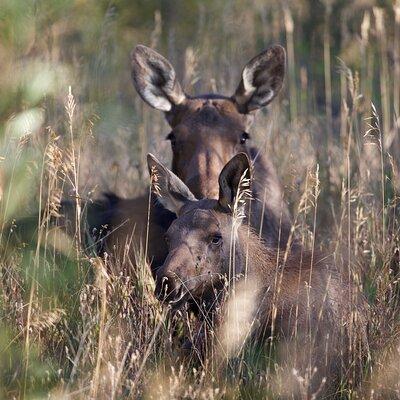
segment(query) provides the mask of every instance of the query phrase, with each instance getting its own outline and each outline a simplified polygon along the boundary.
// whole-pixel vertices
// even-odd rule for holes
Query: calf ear
[[[147,161],[151,179],[152,189],[160,202],[165,208],[174,213],[177,214],[184,204],[189,201],[195,201],[196,199],[187,186],[171,171],[159,162],[155,156],[149,153],[147,156]]]
[[[265,106],[273,100],[282,88],[285,72],[285,63],[286,57],[284,48],[278,44],[270,47],[252,59],[245,67],[242,72],[242,78],[233,98],[240,112],[245,114]]]
[[[175,72],[171,64],[162,56],[153,50],[143,45],[139,45],[131,52],[131,74],[134,86],[143,100],[151,106],[162,111],[167,112],[171,110],[174,105],[182,104],[186,97],[178,81],[177,81]]]
[[[250,187],[251,172],[250,171],[250,162],[247,155],[244,153],[239,153],[232,158],[225,166],[221,172],[219,178],[219,198],[218,202],[224,211],[231,212],[234,210],[235,201],[238,201],[237,197],[242,192],[242,199],[245,200],[248,194]]]

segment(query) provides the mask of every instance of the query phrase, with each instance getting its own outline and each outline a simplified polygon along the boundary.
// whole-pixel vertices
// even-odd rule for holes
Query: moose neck
[[[275,276],[277,264],[277,251],[270,248],[248,225],[242,225],[238,230],[238,242],[240,254],[241,266],[242,264],[241,273],[243,274],[247,273],[253,279],[262,278],[264,284],[269,285]]]

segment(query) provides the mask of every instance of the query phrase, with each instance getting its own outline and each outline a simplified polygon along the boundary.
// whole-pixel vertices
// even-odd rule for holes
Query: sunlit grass
[[[122,256],[99,258],[88,249],[84,229],[87,216],[83,200],[91,204],[103,191],[114,190],[123,197],[147,192],[148,180],[144,155],[150,150],[167,161],[169,150],[163,139],[168,129],[157,112],[144,107],[131,88],[127,61],[129,50],[138,41],[149,42],[174,54],[186,54],[180,70],[189,91],[217,89],[229,94],[247,57],[276,40],[288,47],[288,91],[280,102],[259,115],[253,138],[274,159],[293,213],[293,233],[305,247],[333,254],[336,266],[346,269],[370,302],[369,349],[361,386],[343,382],[338,398],[398,398],[400,391],[398,367],[400,337],[399,304],[399,165],[400,5],[398,1],[383,8],[340,6],[330,1],[323,5],[326,15],[315,29],[322,51],[320,59],[307,59],[309,42],[306,36],[308,1],[282,8],[278,1],[264,7],[258,3],[230,8],[223,2],[202,6],[190,1],[188,21],[167,19],[162,6],[153,18],[153,9],[134,3],[141,10],[125,11],[132,6],[107,7],[93,2],[60,2],[35,9],[18,1],[6,1],[0,13],[2,73],[0,77],[0,228],[0,398],[170,398],[281,398],[290,391],[290,381],[308,385],[305,378],[279,364],[279,342],[273,340],[264,345],[247,339],[247,332],[234,330],[252,322],[237,314],[225,327],[225,353],[230,357],[188,358],[183,345],[187,337],[193,339],[198,332],[194,318],[184,312],[172,315],[154,298],[154,282],[146,259],[147,241],[133,250],[127,245]],[[339,9],[347,19],[339,43],[336,25]],[[198,24],[185,43],[180,36],[194,20]],[[233,307],[251,307],[251,299],[238,297]],[[208,20],[207,7],[220,18],[214,24]],[[64,219],[63,198],[72,205]],[[353,20],[348,14],[361,15]]]

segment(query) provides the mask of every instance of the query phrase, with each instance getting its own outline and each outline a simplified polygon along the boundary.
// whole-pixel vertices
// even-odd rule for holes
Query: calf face
[[[239,153],[224,167],[219,177],[218,200],[208,199],[197,200],[182,181],[170,171],[159,163],[152,155],[147,156],[150,172],[156,185],[156,190],[159,200],[166,208],[175,213],[178,217],[171,225],[166,234],[166,239],[169,249],[169,253],[163,265],[157,272],[157,292],[159,296],[164,297],[166,293],[169,300],[178,303],[185,300],[189,297],[205,301],[208,297],[212,297],[214,291],[220,289],[228,280],[233,279],[242,271],[244,263],[239,252],[232,251],[237,227],[240,222],[241,204],[237,203],[238,191],[245,193],[250,179],[250,165],[247,156],[243,153]]]

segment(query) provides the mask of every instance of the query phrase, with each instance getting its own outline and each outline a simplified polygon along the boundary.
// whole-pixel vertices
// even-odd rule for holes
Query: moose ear
[[[251,177],[250,166],[250,162],[247,155],[244,153],[239,153],[232,158],[225,166],[221,172],[219,178],[219,198],[218,202],[220,207],[225,211],[232,212],[235,204],[236,197],[240,191],[244,192],[249,190]]]
[[[175,71],[170,63],[162,56],[153,50],[143,45],[138,45],[131,53],[131,74],[134,86],[143,100],[151,106],[162,111],[167,112],[171,110],[174,105],[181,104],[186,98],[176,77]]]
[[[152,184],[152,189],[161,204],[170,211],[178,215],[179,211],[186,202],[191,201],[196,201],[195,197],[184,183],[171,171],[159,162],[155,156],[150,153],[147,156],[147,161]]]
[[[233,98],[238,108],[239,112],[245,114],[265,106],[273,100],[282,88],[285,72],[285,64],[286,56],[284,48],[278,44],[270,47],[252,59],[245,67],[242,72],[242,78]]]

